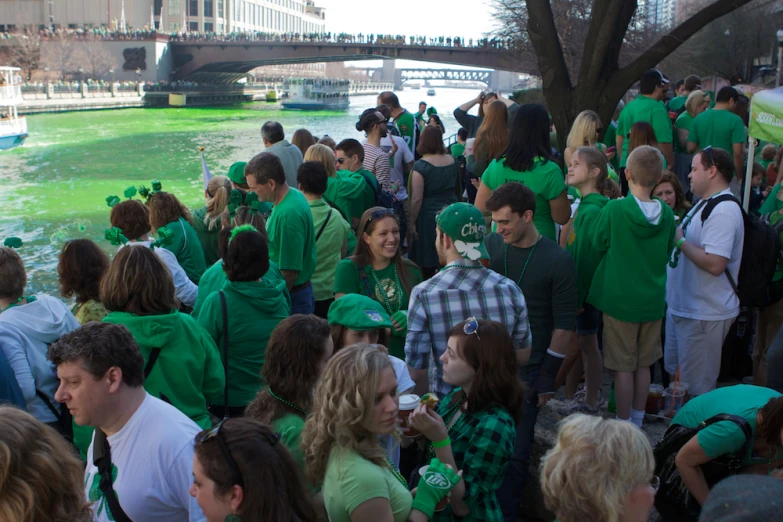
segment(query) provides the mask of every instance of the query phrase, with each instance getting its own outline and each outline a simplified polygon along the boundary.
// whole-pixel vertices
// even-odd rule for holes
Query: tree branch
[[[747,4],[753,0],[717,0],[702,9],[660,39],[654,45],[628,65],[614,73],[609,81],[629,88],[648,69],[653,68],[661,61],[707,24]]]
[[[536,53],[543,84],[545,91],[551,89],[558,91],[571,91],[572,85],[555,24],[550,2],[546,0],[525,0],[528,17],[528,34]]]
[[[607,50],[610,44],[615,38],[615,30],[607,31],[608,27],[614,28],[620,25],[619,19],[621,15],[621,10],[624,4],[623,0],[594,0],[591,11],[590,24],[585,44],[581,65],[578,84],[592,84],[599,78],[602,69],[606,62]],[[622,35],[619,40],[622,44]]]

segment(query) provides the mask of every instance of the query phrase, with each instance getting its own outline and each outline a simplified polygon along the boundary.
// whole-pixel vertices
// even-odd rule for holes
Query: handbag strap
[[[223,347],[222,354],[225,378],[224,397],[224,420],[228,418],[229,406],[228,398],[229,388],[228,355],[229,338],[228,327],[228,314],[225,294],[221,289],[219,292],[221,302],[223,321]]]
[[[117,522],[132,522],[121,506],[113,487],[112,466],[110,445],[104,432],[99,428],[95,430],[93,446],[93,464],[97,467],[100,478],[99,488],[103,493],[114,520]]]
[[[357,263],[352,259],[352,261],[359,275],[360,280],[361,284],[366,296],[372,298],[374,294],[371,284],[364,268]]]
[[[153,348],[144,369],[144,376],[145,380],[148,378],[151,372],[154,367],[159,356],[161,351],[161,347],[156,347],[158,348]]]
[[[699,431],[716,423],[728,421],[734,423],[741,428],[745,437],[745,441],[742,447],[734,455],[742,459],[747,455],[749,447],[753,439],[753,432],[751,427],[747,420],[740,416],[726,413],[716,415],[702,422],[698,427]]]
[[[333,210],[334,209],[330,208],[324,222],[320,228],[316,236],[315,241],[317,242],[319,238],[320,238],[326,227],[329,221],[332,214]]]

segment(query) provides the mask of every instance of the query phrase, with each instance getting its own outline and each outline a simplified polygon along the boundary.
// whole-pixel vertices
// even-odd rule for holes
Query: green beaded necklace
[[[389,458],[387,455],[385,458],[387,466],[398,481],[407,489],[408,487],[408,483],[397,468]]]
[[[527,257],[520,275],[516,282],[517,286],[520,286],[522,279],[524,275],[529,262],[536,248],[540,241],[543,236],[539,234],[539,236],[532,248]],[[504,248],[504,276],[509,278],[508,274],[507,257],[509,246],[507,243]]]
[[[271,396],[278,401],[303,415],[305,417],[307,417],[307,413],[290,402],[278,396],[273,392],[271,388],[267,388]]]
[[[396,265],[392,263],[393,270],[395,281],[397,300],[397,305],[396,309],[392,309],[392,307],[385,290],[381,285],[374,268],[370,265],[368,265],[376,285],[375,291],[376,295],[379,293],[383,296],[383,301],[389,314],[392,315],[401,309],[402,303],[402,287]]]
[[[20,304],[25,298],[24,296],[18,298],[15,302],[11,303],[6,307],[0,309],[0,313],[1,313],[13,307],[19,306]]]

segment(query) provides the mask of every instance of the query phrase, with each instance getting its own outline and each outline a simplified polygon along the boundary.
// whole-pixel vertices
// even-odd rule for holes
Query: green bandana
[[[329,308],[328,315],[328,321],[330,325],[337,324],[356,331],[362,331],[392,327],[391,320],[387,312],[380,303],[366,296],[358,294],[347,294],[341,298],[335,300]]]

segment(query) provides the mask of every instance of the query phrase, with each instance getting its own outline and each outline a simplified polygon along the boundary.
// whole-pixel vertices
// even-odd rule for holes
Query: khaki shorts
[[[615,371],[632,372],[638,369],[651,366],[663,356],[661,341],[661,328],[662,320],[640,323],[632,323],[620,321],[604,313],[603,320],[604,325],[603,334],[603,355],[605,367]]]

